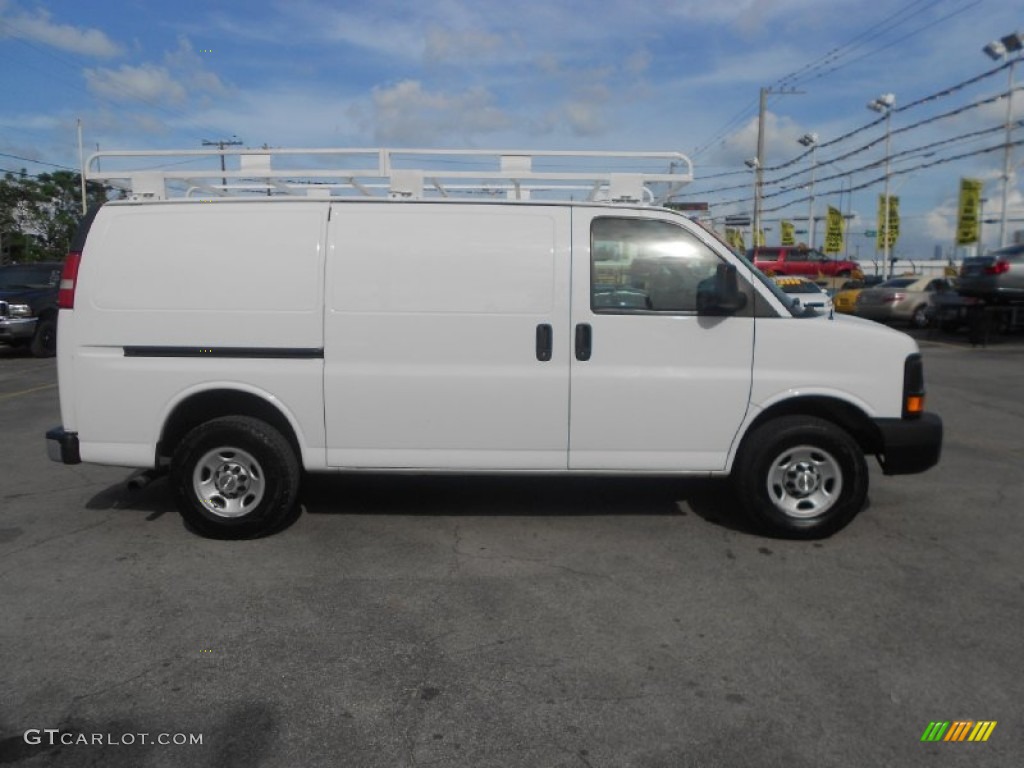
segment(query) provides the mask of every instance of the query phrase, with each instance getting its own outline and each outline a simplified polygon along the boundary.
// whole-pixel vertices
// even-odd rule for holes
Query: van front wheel
[[[790,538],[820,538],[830,535],[845,526],[864,506],[867,498],[868,472],[863,453],[850,435],[829,421],[810,416],[784,416],[760,425],[746,438],[734,470],[735,484],[741,504],[754,524],[772,533]]]
[[[178,507],[187,524],[198,533],[209,538],[226,539],[251,538],[269,533],[286,520],[295,506],[300,476],[299,464],[293,449],[277,429],[258,419],[244,416],[229,416],[211,420],[192,429],[183,439],[174,453],[171,464],[171,482]]]

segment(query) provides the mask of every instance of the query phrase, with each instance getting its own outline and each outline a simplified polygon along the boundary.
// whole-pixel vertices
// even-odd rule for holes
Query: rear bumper
[[[942,421],[938,415],[933,413],[924,413],[917,419],[876,419],[875,423],[879,430],[882,438],[882,448],[879,454],[879,460],[885,475],[910,474],[923,472],[937,464],[940,458],[943,433]]]
[[[79,448],[79,442],[77,433],[65,431],[63,427],[55,427],[46,432],[47,455],[53,461],[65,464],[76,464],[81,463]]]

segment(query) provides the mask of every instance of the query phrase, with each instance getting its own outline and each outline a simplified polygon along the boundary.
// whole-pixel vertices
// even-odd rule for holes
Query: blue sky
[[[198,148],[202,141],[238,136],[249,146],[449,147],[684,151],[693,158],[698,181],[686,189],[686,200],[709,200],[716,215],[749,210],[751,175],[742,162],[755,154],[758,89],[791,87],[800,92],[768,98],[766,166],[784,165],[804,152],[795,139],[811,131],[825,144],[877,119],[864,105],[882,93],[895,93],[898,108],[977,77],[997,66],[980,51],[987,42],[1024,27],[1024,9],[1004,0],[639,0],[623,1],[495,0],[192,2],[0,0],[0,169],[52,170],[19,158],[77,167],[76,119],[82,118],[88,148]],[[897,253],[929,259],[936,245],[952,247],[958,179],[965,175],[985,180],[986,218],[999,212],[1001,150],[927,168],[917,166],[1002,144],[1006,99],[971,108],[971,103],[1006,92],[1006,70],[892,116],[894,169],[910,171],[892,179],[903,218]],[[817,178],[869,166],[884,157],[881,124],[817,151]],[[807,202],[786,204],[806,195],[810,158],[765,175],[765,194],[795,188],[765,200],[766,218],[806,216]],[[817,212],[840,203],[839,188],[865,184],[882,174],[878,166],[816,185]],[[851,233],[873,227],[879,183],[843,197],[842,206],[854,212]],[[854,233],[850,252],[873,256],[873,241]],[[1024,216],[1019,183],[1012,185],[1011,216]],[[875,145],[830,166],[827,162],[873,141]],[[961,113],[914,128],[908,127],[962,107]],[[993,245],[997,226],[985,225],[985,240]],[[1018,94],[1015,112],[1024,116],[1024,94]],[[1024,161],[1024,146],[1016,151],[1015,166]]]

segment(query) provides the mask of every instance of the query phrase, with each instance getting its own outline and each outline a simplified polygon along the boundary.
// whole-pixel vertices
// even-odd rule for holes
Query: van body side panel
[[[655,211],[633,210],[614,211],[575,208],[573,226],[573,326],[590,325],[593,351],[589,360],[572,359],[571,369],[570,469],[606,471],[715,472],[725,470],[730,449],[747,412],[752,375],[755,317],[742,315],[723,317],[698,316],[695,309],[676,312],[645,311],[644,302],[660,300],[649,283],[644,264],[667,269],[665,257],[686,274],[688,261],[699,263],[700,274],[713,273],[716,264],[729,262],[703,234],[678,218],[664,220],[686,232],[677,242],[669,241],[596,242],[593,263],[591,259],[592,229],[596,220],[660,220],[664,215]],[[623,310],[593,311],[603,295],[623,296]],[[695,290],[678,299],[680,306],[695,306]]]
[[[555,207],[422,204],[359,204],[335,204],[330,223],[325,321],[325,408],[329,466],[350,468],[561,470],[567,469],[568,385],[569,209]],[[538,359],[538,326],[551,326],[553,343],[549,360]]]
[[[152,466],[164,416],[185,391],[233,387],[265,393],[265,398],[293,416],[302,448],[324,447],[322,399],[322,299],[327,203],[302,202],[289,204],[249,202],[103,206],[93,223],[82,259],[73,322],[75,346],[70,361],[74,376],[75,411],[83,461],[131,466]]]
[[[877,323],[836,313],[831,319],[825,315],[815,318],[778,318],[759,321],[755,357],[754,378],[751,397],[753,405],[763,409],[789,398],[811,395],[832,397],[856,406],[869,417],[900,417],[902,409],[902,385],[904,364],[907,356],[917,351],[916,343],[909,336]]]

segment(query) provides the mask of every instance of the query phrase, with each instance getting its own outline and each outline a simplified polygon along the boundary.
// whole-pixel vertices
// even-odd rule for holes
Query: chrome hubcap
[[[255,509],[262,499],[265,491],[265,479],[258,461],[249,453],[240,449],[226,446],[208,451],[196,465],[193,475],[193,488],[196,495],[205,508],[214,514],[223,517],[238,517],[249,513]]]
[[[810,518],[823,514],[838,501],[842,490],[842,472],[839,464],[831,454],[817,447],[802,445],[784,451],[772,462],[767,481],[768,494],[776,508],[788,516],[799,518]]]

